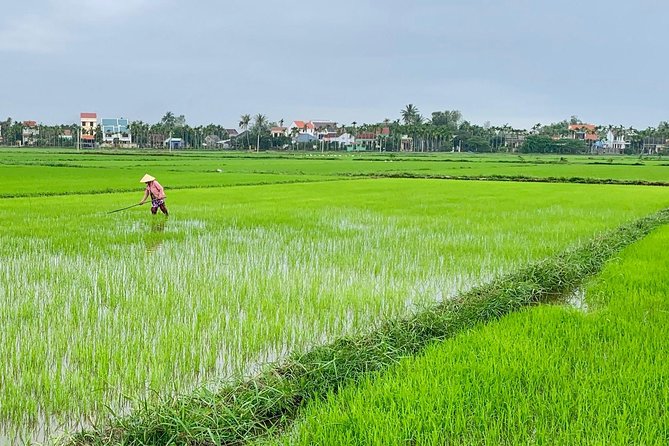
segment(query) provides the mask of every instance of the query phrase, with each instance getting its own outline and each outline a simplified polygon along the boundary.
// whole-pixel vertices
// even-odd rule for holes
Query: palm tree
[[[246,131],[247,143],[247,149],[250,145],[248,131],[249,125],[251,121],[251,117],[250,114],[242,114],[240,118],[239,125],[240,129]]]
[[[406,125],[417,123],[417,119],[419,115],[418,109],[412,104],[408,104],[401,112],[402,119]]]
[[[261,132],[267,131],[268,122],[267,117],[262,114],[257,114],[254,118],[254,128],[257,133],[257,139],[256,152],[260,151],[259,150],[259,146],[260,136]]]
[[[291,141],[292,145],[296,144],[296,140],[299,133],[299,129],[297,127],[293,127],[290,131],[291,135]]]
[[[166,114],[162,117],[161,122],[162,124],[168,127],[175,127],[177,118],[175,116],[173,112],[169,111],[165,113]]]

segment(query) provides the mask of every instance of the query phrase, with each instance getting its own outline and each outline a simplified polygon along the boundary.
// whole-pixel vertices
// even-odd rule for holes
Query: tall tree
[[[460,111],[456,110],[447,110],[445,111],[438,111],[432,113],[431,123],[436,126],[445,126],[451,129],[456,130],[459,124],[462,119],[462,115]]]
[[[161,125],[162,124],[168,128],[173,128],[176,124],[176,118],[173,112],[169,111],[162,117],[161,121]]]
[[[257,135],[257,139],[256,152],[260,151],[259,150],[260,138],[261,133],[265,133],[268,129],[268,120],[265,115],[258,113],[260,114],[255,115],[253,128]]]
[[[246,132],[247,146],[247,148],[250,147],[249,136],[249,132],[248,134],[249,127],[251,120],[251,115],[249,114],[242,114],[240,118],[239,125],[240,129],[241,129]]]
[[[416,124],[421,123],[417,120],[420,116],[417,107],[412,104],[408,104],[401,112],[401,116],[403,121],[406,125]]]

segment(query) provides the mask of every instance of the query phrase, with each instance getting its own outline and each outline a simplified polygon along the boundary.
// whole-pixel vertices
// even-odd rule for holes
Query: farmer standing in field
[[[166,196],[163,188],[157,180],[152,176],[146,173],[139,182],[146,183],[145,195],[139,204],[142,205],[150,195],[152,204],[151,213],[155,215],[159,207],[166,217],[169,215],[165,203]]]

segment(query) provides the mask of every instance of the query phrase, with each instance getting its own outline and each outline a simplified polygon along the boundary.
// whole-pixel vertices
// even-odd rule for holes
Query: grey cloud
[[[52,122],[67,120],[84,109],[156,122],[167,109],[186,116],[190,123],[218,122],[233,126],[241,113],[267,113],[271,119],[326,118],[347,122],[368,122],[397,117],[405,103],[415,103],[424,115],[438,109],[459,108],[469,120],[527,126],[576,114],[583,118],[604,123],[611,121],[643,127],[667,118],[663,106],[667,100],[665,47],[662,30],[669,5],[653,0],[630,2],[594,0],[553,2],[473,0],[466,2],[440,0],[311,2],[225,1],[202,0],[193,2],[133,0],[80,3],[54,0],[26,9],[9,6],[0,22],[0,57],[14,61],[5,68],[3,81],[16,87],[4,92],[0,113]],[[46,12],[35,18],[42,26],[26,25],[26,10]],[[83,12],[89,4],[95,20]]]

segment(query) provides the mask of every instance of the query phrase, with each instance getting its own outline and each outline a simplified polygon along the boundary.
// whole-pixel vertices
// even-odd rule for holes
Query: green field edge
[[[129,415],[114,418],[96,428],[78,433],[60,442],[69,445],[154,444],[240,445],[267,435],[281,432],[295,420],[301,407],[312,400],[321,398],[352,383],[365,374],[386,369],[403,358],[416,355],[432,342],[449,338],[480,323],[492,321],[526,306],[556,301],[572,292],[587,278],[601,271],[606,262],[627,246],[644,237],[654,229],[669,222],[669,209],[664,209],[594,237],[589,241],[517,271],[404,319],[388,321],[366,334],[344,338],[302,354],[293,354],[281,363],[270,366],[264,372],[252,379],[228,385],[216,391],[203,388],[188,395],[166,397],[156,402],[141,401]]]
[[[395,173],[342,173],[320,174],[318,179],[298,179],[271,181],[257,181],[249,183],[238,183],[226,185],[199,185],[165,186],[165,190],[178,190],[233,187],[242,186],[257,186],[277,184],[301,184],[334,181],[344,181],[354,179],[421,179],[467,181],[516,182],[541,183],[611,185],[629,185],[664,187],[669,187],[669,182],[642,180],[625,180],[606,178],[578,177],[540,177],[517,175],[455,175],[421,174],[406,172],[399,172]],[[66,192],[42,192],[14,193],[8,194],[0,192],[0,199],[6,199],[92,195],[132,192],[137,191],[136,187],[128,188],[113,188]],[[277,174],[274,172],[251,172],[263,174]]]

